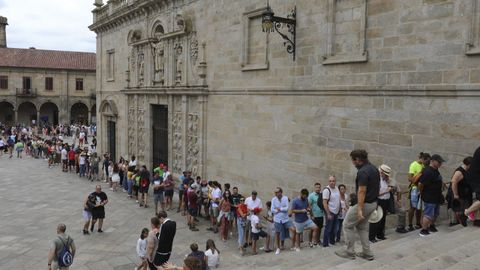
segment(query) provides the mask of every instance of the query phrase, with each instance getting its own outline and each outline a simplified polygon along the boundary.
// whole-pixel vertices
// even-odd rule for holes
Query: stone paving
[[[121,191],[114,193],[109,190],[107,184],[101,183],[109,198],[109,203],[106,208],[106,216],[103,235],[95,232],[91,235],[83,236],[82,204],[85,198],[99,182],[91,182],[74,174],[61,172],[58,166],[48,170],[46,160],[25,157],[21,159],[10,159],[4,154],[0,159],[0,173],[3,183],[0,187],[0,203],[2,207],[0,225],[0,269],[46,269],[50,240],[56,236],[56,225],[61,222],[67,224],[67,233],[75,239],[78,251],[71,269],[88,270],[132,270],[138,261],[135,251],[135,245],[142,227],[149,227],[149,220],[153,213],[153,208],[139,208],[135,202],[126,198],[126,194]],[[405,235],[396,234],[389,231],[388,240],[377,243],[372,248],[377,256],[376,260],[370,263],[360,259],[350,262],[336,257],[333,253],[340,245],[330,248],[318,248],[312,249],[304,247],[300,253],[286,251],[277,256],[260,252],[258,256],[252,256],[250,249],[244,257],[240,256],[236,248],[236,239],[231,239],[224,243],[213,233],[206,231],[206,222],[202,221],[199,232],[191,232],[186,225],[185,218],[173,211],[169,211],[169,217],[177,222],[177,233],[175,238],[172,260],[175,264],[180,265],[185,255],[189,253],[189,244],[196,241],[202,250],[208,238],[214,239],[221,253],[220,269],[267,269],[271,270],[292,269],[344,269],[361,268],[362,264],[371,265],[370,269],[388,267],[394,259],[400,263],[395,269],[409,269],[411,265],[402,263],[413,256],[414,264],[419,264],[432,256],[443,258],[444,246],[452,248],[450,252],[460,252],[463,243],[470,241],[469,247],[478,250],[480,243],[480,236],[477,228],[464,228],[439,226],[440,233],[425,239],[418,236],[418,231]],[[469,263],[478,261],[468,257],[465,261],[459,261],[464,269],[472,269]],[[423,247],[431,249],[432,246],[440,250],[429,250],[428,257],[425,252],[415,253],[415,247]],[[463,237],[463,242],[457,237]],[[431,263],[439,263],[435,260]]]
[[[91,182],[72,173],[63,173],[58,166],[48,169],[46,160],[27,157],[10,159],[4,154],[0,159],[0,172],[3,184],[0,188],[0,202],[2,206],[0,225],[0,269],[42,269],[46,268],[47,256],[50,240],[56,236],[56,225],[61,222],[66,224],[68,234],[74,238],[78,249],[72,269],[109,270],[133,269],[138,261],[135,251],[135,245],[142,227],[149,227],[149,220],[154,212],[153,208],[139,208],[135,202],[126,198],[126,193],[110,191],[107,184],[102,182]],[[264,266],[269,265],[274,258],[274,254],[261,254],[253,257],[248,253],[243,257],[238,254],[236,247],[236,237],[223,243],[218,236],[206,230],[207,224],[202,219],[199,232],[191,232],[187,227],[184,217],[175,211],[169,211],[170,218],[177,221],[177,230],[172,258],[174,263],[181,264],[183,257],[188,254],[190,243],[197,242],[201,249],[205,249],[205,243],[208,238],[213,238],[221,252],[221,269],[234,269],[251,268],[246,265]],[[82,233],[82,202],[98,183],[102,184],[104,190],[109,197],[103,235],[96,232],[85,237]],[[283,254],[288,254],[290,258],[295,258],[295,253],[288,251]]]

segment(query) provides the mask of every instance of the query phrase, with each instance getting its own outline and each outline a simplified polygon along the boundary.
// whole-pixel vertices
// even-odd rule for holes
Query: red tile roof
[[[7,48],[0,48],[0,67],[36,68],[49,69],[85,70],[92,71],[96,70],[96,53],[77,52],[48,50],[29,49]]]

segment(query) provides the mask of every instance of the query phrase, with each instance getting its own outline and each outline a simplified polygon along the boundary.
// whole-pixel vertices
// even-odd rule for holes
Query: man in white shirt
[[[67,172],[68,170],[68,155],[67,157],[68,151],[67,153],[66,147],[69,145],[64,145],[62,148],[61,153],[62,169],[63,172]]]
[[[330,175],[328,180],[329,184],[323,191],[322,195],[326,218],[326,223],[324,232],[323,243],[323,247],[328,247],[329,244],[334,245],[336,237],[335,234],[335,228],[337,227],[338,217],[341,207],[340,197],[340,193],[336,185],[336,179],[334,175]]]
[[[378,206],[382,208],[383,212],[382,218],[378,223],[369,223],[369,241],[373,243],[377,242],[379,240],[385,240],[385,224],[387,212],[395,210],[396,209],[390,209],[390,197],[392,196],[391,192],[393,192],[395,184],[394,180],[390,178],[391,170],[389,166],[383,164],[379,167],[380,177],[380,186],[378,200],[377,199]]]
[[[248,243],[251,243],[251,236],[249,232],[251,228],[250,219],[251,214],[253,213],[253,209],[257,208],[262,209],[262,203],[261,199],[257,197],[257,193],[256,191],[252,191],[251,196],[246,198],[245,203],[247,206],[248,214],[247,219],[247,223],[245,235]]]
[[[208,230],[212,230],[214,233],[218,233],[217,219],[219,215],[219,204],[222,197],[222,192],[220,188],[220,184],[216,181],[214,181],[213,184],[214,189],[213,190],[211,196],[210,214],[212,226],[211,228],[208,228]]]
[[[271,210],[274,215],[273,219],[275,228],[275,238],[276,250],[275,254],[277,255],[281,252],[279,251],[284,249],[284,242],[286,238],[290,238],[290,232],[293,236],[292,243],[292,248],[294,248],[295,238],[296,234],[292,223],[288,215],[289,203],[288,197],[283,195],[283,191],[281,187],[277,187],[274,192],[275,194],[271,201]]]

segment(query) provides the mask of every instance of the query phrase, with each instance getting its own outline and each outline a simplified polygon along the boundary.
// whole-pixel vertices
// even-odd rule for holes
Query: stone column
[[[91,109],[89,109],[88,112],[87,124],[88,126],[91,122]]]
[[[16,125],[18,122],[18,109],[15,109],[14,112],[14,121]]]
[[[5,17],[0,16],[0,48],[5,48],[7,47],[6,30],[6,26],[8,25],[7,18]]]
[[[36,124],[39,125],[40,121],[39,122],[40,118],[40,110],[37,110]],[[53,119],[51,120],[52,122],[53,125]]]

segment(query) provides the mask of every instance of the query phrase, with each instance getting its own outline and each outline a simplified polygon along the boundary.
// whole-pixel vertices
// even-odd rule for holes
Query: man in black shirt
[[[369,217],[377,207],[377,198],[379,194],[380,180],[380,176],[377,167],[370,163],[368,159],[368,153],[364,150],[353,150],[350,154],[353,164],[358,170],[355,182],[356,184],[357,204],[349,208],[343,223],[347,248],[343,250],[336,251],[335,254],[343,258],[354,259],[358,256],[368,260],[373,260],[374,257],[370,249],[370,245],[368,237],[368,231],[369,225],[368,221]],[[354,246],[357,233],[359,237],[363,248],[362,253],[355,253]]]
[[[106,194],[101,190],[101,186],[97,184],[95,192],[91,193],[90,195],[95,197],[96,202],[95,206],[92,210],[92,223],[90,229],[93,233],[95,223],[96,223],[97,219],[99,220],[98,225],[98,232],[100,233],[104,232],[102,231],[103,221],[105,217],[105,210],[104,206],[108,203],[108,199]]]
[[[437,230],[434,223],[439,214],[440,203],[441,204],[445,201],[442,193],[442,189],[443,185],[442,178],[438,170],[442,164],[445,160],[438,154],[432,155],[430,165],[424,168],[419,179],[419,186],[421,193],[421,197],[424,203],[424,211],[422,221],[422,229],[419,234],[421,236],[426,236],[430,234],[430,232],[437,232]]]
[[[149,263],[150,269],[152,270],[156,270],[158,266],[162,266],[167,263],[171,255],[172,248],[174,239],[176,232],[176,222],[171,220],[167,218],[167,213],[162,210],[156,215],[160,219],[161,225],[160,230],[157,235],[158,242],[158,246],[154,258],[153,263]]]

